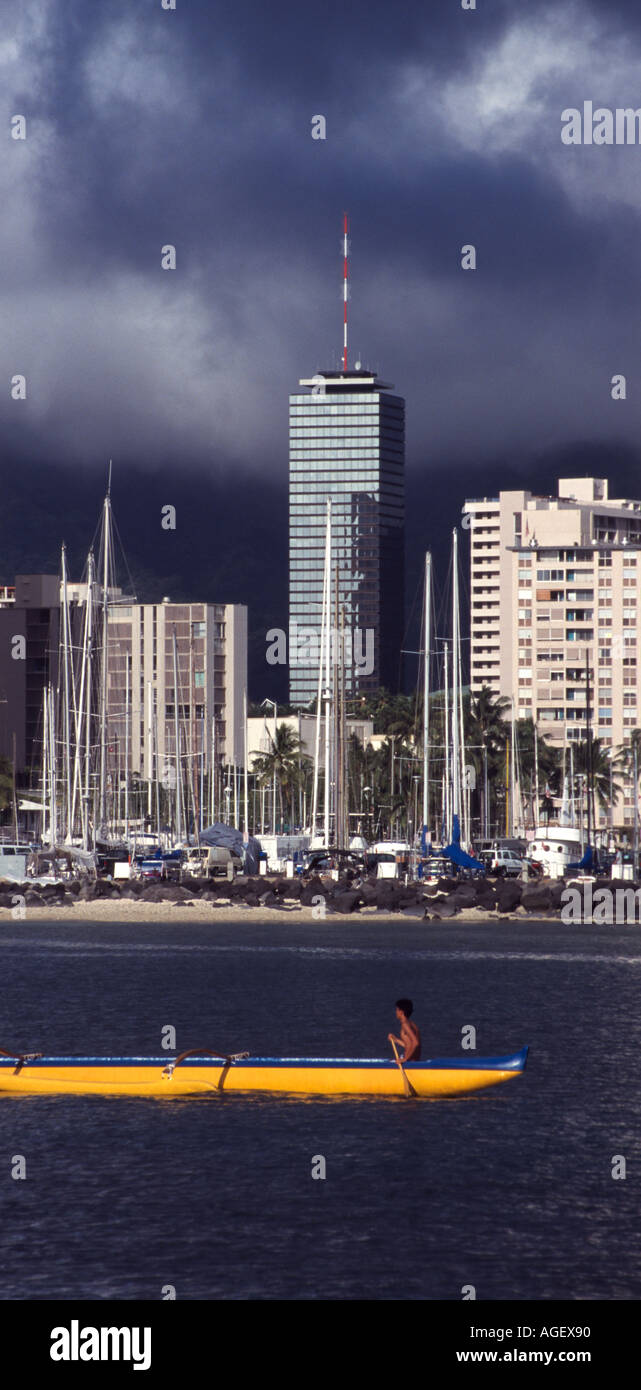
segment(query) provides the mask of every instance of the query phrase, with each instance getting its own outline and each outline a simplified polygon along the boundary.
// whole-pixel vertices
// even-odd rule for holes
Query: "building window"
[[[205,670],[196,670],[194,673],[194,680],[195,688],[204,688],[205,684]]]

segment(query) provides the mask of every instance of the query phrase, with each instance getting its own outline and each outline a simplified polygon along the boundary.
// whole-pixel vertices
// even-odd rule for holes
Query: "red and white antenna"
[[[343,357],[343,371],[347,373],[347,312],[348,290],[348,215],[344,214],[343,257],[343,290],[344,312],[344,334]]]

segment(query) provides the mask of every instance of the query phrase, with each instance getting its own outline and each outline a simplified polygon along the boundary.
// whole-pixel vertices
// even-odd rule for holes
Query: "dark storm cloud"
[[[2,402],[5,439],[27,426],[43,448],[89,462],[112,455],[193,465],[285,470],[285,397],[300,375],[335,364],[341,345],[339,222],[346,207],[352,220],[351,345],[407,396],[409,464],[478,463],[529,447],[563,446],[579,436],[633,440],[639,431],[633,379],[641,345],[634,299],[639,278],[639,149],[567,149],[560,142],[560,110],[590,97],[607,105],[634,105],[640,46],[637,12],[624,4],[484,4],[467,14],[453,0],[424,4],[239,5],[232,8],[180,0],[175,14],[154,3],[25,0],[12,17],[0,53],[7,116],[21,110],[30,122],[27,142],[6,141],[2,189],[6,212],[2,237],[3,378],[27,374],[28,402]],[[618,370],[630,374],[630,400],[617,408],[609,398],[608,380]],[[460,270],[460,246],[471,241],[478,247],[478,271]],[[318,112],[327,118],[327,141],[312,141],[309,121]],[[160,247],[176,244],[177,272],[160,270]]]

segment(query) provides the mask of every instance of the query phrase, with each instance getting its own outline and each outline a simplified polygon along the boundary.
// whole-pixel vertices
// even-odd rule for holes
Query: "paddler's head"
[[[400,1019],[406,1019],[410,1017],[413,1011],[413,1002],[409,999],[403,998],[396,1001],[396,1016]]]

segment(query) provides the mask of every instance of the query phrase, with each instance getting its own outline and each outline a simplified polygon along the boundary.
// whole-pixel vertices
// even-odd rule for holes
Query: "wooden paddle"
[[[413,1097],[417,1098],[417,1093],[411,1084],[404,1069],[403,1065],[399,1056],[395,1040],[390,1035],[390,1039],[397,1064],[403,1077],[404,1087],[404,1093],[407,1098]]]

